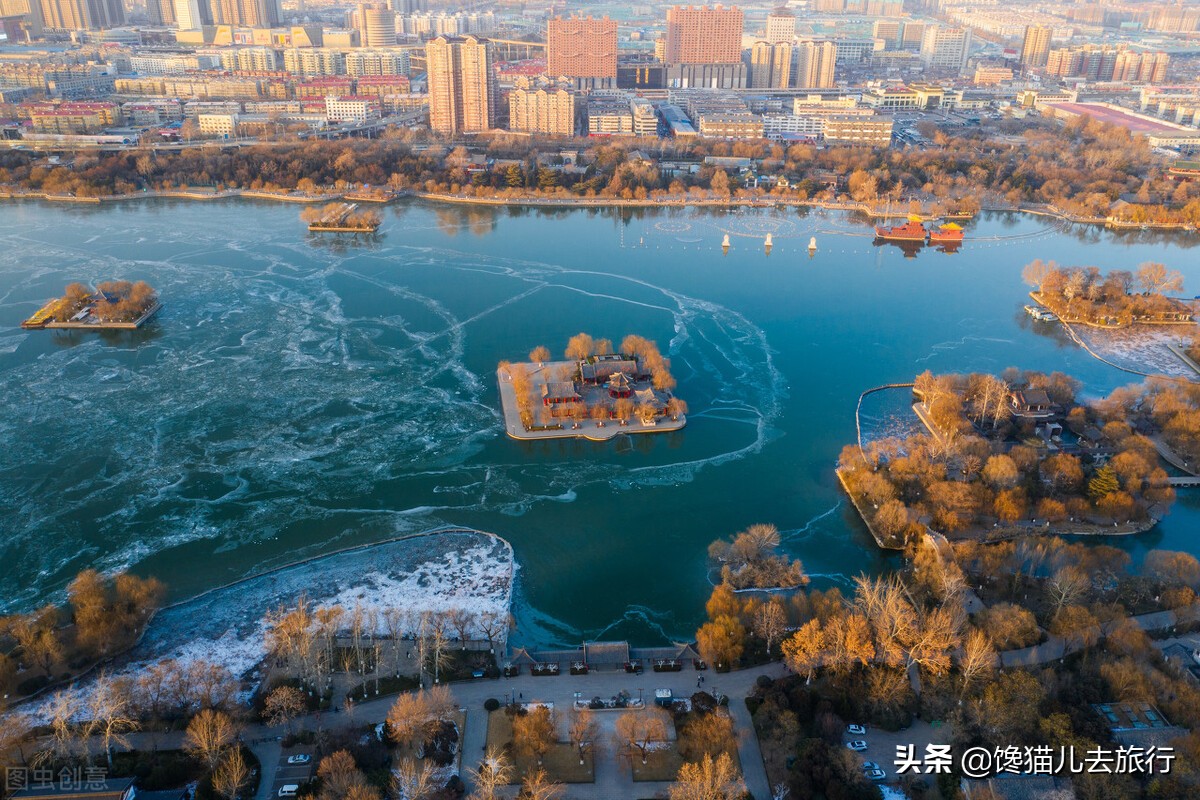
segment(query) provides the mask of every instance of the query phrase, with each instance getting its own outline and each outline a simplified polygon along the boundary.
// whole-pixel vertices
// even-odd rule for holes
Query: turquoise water
[[[490,530],[511,540],[521,567],[518,640],[542,642],[618,636],[646,642],[693,632],[709,589],[703,563],[708,542],[759,521],[779,525],[787,548],[825,583],[886,565],[838,491],[832,468],[842,445],[854,440],[854,404],[861,390],[924,371],[998,371],[1009,365],[1073,373],[1097,396],[1133,379],[1087,356],[1051,328],[1034,326],[1025,314],[1021,267],[1035,256],[1111,270],[1157,259],[1185,272],[1189,288],[1200,292],[1200,267],[1189,240],[1151,234],[1059,229],[1038,218],[991,216],[972,224],[963,252],[952,255],[873,246],[867,224],[833,212],[668,210],[538,210],[401,205],[387,208],[381,237],[369,243],[309,238],[292,206],[225,201],[213,203],[160,202],[81,208],[28,204],[3,206],[0,249],[0,610],[24,609],[55,595],[78,569],[91,565],[160,575],[179,598],[254,571],[337,548],[451,523]],[[600,444],[569,441],[518,444],[502,435],[493,367],[542,343],[557,351],[580,329],[619,341],[627,332],[647,335],[670,352],[681,395],[693,409],[684,432]],[[156,324],[141,332],[106,335],[19,331],[18,322],[71,280],[146,279],[167,303]],[[1158,546],[1199,551],[1200,493],[1185,495],[1162,525],[1125,545],[1135,550]],[[894,416],[873,407],[868,424],[889,425]],[[726,256],[718,246],[726,231],[734,244]],[[776,243],[769,257],[762,250],[767,231]]]

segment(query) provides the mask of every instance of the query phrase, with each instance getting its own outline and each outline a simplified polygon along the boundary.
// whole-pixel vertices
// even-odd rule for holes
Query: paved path
[[[690,697],[697,689],[697,681],[703,676],[703,690],[727,695],[738,741],[738,752],[746,784],[756,799],[765,800],[771,796],[761,751],[745,701],[761,674],[780,679],[788,674],[781,662],[724,674],[687,670],[675,673],[646,673],[638,675],[613,670],[578,676],[563,674],[547,677],[522,676],[451,684],[453,699],[467,711],[462,753],[463,780],[468,781],[468,770],[477,766],[485,751],[487,715],[482,705],[488,698],[551,702],[565,717],[572,705],[576,691],[584,698],[613,696],[623,689],[652,703],[656,688],[670,688],[676,697]],[[624,800],[654,796],[669,783],[644,782],[634,784],[627,762],[616,757],[614,743],[608,741],[598,744],[596,782],[568,785],[563,797],[569,800]],[[255,800],[274,800],[281,758],[294,752],[311,752],[311,748],[296,748],[284,752],[280,743],[287,729],[256,724],[243,728],[242,739],[261,762],[262,774]],[[352,728],[366,731],[384,720],[396,696],[390,696],[357,704],[352,715],[340,713],[305,716],[293,722],[293,730],[334,730]],[[132,749],[178,749],[182,746],[183,731],[134,733],[129,736]]]
[[[1078,639],[1068,640],[1058,636],[1050,636],[1045,642],[1024,649],[1004,651],[999,654],[1001,665],[1005,667],[1021,667],[1034,666],[1056,660],[1082,649]],[[1191,622],[1200,618],[1200,603],[1183,609],[1162,611],[1135,616],[1129,618],[1144,631],[1162,630],[1181,623]],[[1114,628],[1117,623],[1113,622],[1094,627],[1092,632],[1102,637]]]

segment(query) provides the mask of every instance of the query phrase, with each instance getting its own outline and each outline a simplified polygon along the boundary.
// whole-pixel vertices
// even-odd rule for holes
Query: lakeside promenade
[[[516,197],[480,197],[472,195],[407,190],[396,193],[394,199],[413,198],[432,202],[500,207],[517,206],[556,208],[686,208],[690,207],[803,208],[853,212],[878,220],[907,218],[909,211],[882,209],[867,203],[847,200],[817,200],[767,195],[694,198],[685,195],[651,198],[522,196]],[[241,198],[305,204],[346,199],[363,201],[362,197],[352,190],[313,194],[296,191],[274,191],[234,188],[208,192],[188,188],[81,197],[0,187],[0,200],[30,200],[90,204],[149,199],[172,199],[207,200]],[[1066,223],[1131,230],[1175,231],[1196,234],[1197,226],[1175,222],[1132,222],[1109,217],[1090,217],[1070,214],[1048,205],[1023,203],[1012,205],[988,205],[981,207],[980,213],[1016,213],[1056,219]]]

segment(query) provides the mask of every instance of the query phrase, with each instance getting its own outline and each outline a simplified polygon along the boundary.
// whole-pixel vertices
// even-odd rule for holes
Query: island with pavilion
[[[581,333],[569,339],[564,360],[552,361],[549,349],[539,345],[529,353],[529,362],[514,363],[503,361],[498,365],[497,376],[506,430],[509,437],[525,440],[561,438],[582,438],[601,442],[623,433],[650,433],[680,430],[686,423],[687,404],[673,394],[676,382],[670,371],[670,361],[662,356],[655,343],[637,335],[626,336],[617,352],[609,341]]]
[[[143,281],[133,282],[120,280],[101,282],[93,289],[79,283],[70,283],[62,296],[49,301],[22,323],[21,327],[29,330],[52,329],[74,329],[87,330],[120,329],[130,330],[140,328],[157,314],[162,305],[155,290]]]

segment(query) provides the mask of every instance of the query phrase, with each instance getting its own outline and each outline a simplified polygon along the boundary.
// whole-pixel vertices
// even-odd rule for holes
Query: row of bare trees
[[[382,673],[383,654],[390,652],[393,672],[399,677],[402,663],[401,652],[406,640],[412,640],[418,671],[430,673],[437,683],[455,645],[464,650],[469,641],[486,641],[491,652],[504,642],[509,621],[507,615],[489,611],[475,613],[459,607],[438,611],[357,605],[348,609],[338,605],[316,607],[304,596],[292,607],[282,607],[267,617],[267,649],[289,674],[311,689],[319,689],[329,682],[334,671],[355,672],[361,675]]]

